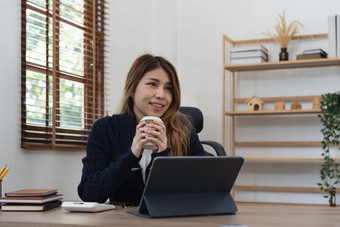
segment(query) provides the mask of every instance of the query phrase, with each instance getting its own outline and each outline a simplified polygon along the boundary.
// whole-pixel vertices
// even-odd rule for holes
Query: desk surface
[[[164,227],[173,226],[193,226],[197,227],[204,226],[209,226],[218,227],[223,224],[243,224],[249,227],[266,226],[315,226],[332,227],[336,226],[340,227],[340,207],[333,208],[326,206],[281,205],[264,205],[238,204],[239,212],[235,215],[204,216],[194,217],[171,218],[157,219],[148,219],[128,214],[125,209],[118,207],[114,210],[97,213],[72,213],[67,211],[60,207],[44,212],[0,212],[0,226],[23,226],[27,227],[36,226],[47,226],[51,227],[60,226],[124,226],[128,227],[147,226],[160,226]]]

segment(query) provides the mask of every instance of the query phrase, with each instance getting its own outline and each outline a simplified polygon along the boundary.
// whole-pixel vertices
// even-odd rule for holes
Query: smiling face
[[[134,104],[133,109],[138,123],[144,116],[155,116],[161,118],[168,109],[172,102],[173,96],[173,86],[168,74],[161,68],[157,68],[144,74],[141,80],[137,86],[135,91],[132,96]]]

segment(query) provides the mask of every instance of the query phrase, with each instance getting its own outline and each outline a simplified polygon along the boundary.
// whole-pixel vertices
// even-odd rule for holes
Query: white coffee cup
[[[150,121],[154,121],[155,120],[162,123],[164,122],[159,118],[154,116],[147,116],[143,117],[140,121],[141,122],[146,121],[146,122]],[[143,145],[143,149],[152,150],[154,150],[158,148],[157,145],[151,142],[147,142]]]

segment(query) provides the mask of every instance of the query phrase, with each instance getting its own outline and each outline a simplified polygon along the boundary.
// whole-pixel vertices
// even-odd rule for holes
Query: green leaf
[[[331,156],[330,147],[333,146],[340,150],[340,92],[336,92],[330,93],[321,94],[320,105],[321,111],[322,109],[322,114],[319,114],[318,116],[323,126],[320,131],[324,137],[321,142],[323,151],[321,154],[324,160],[320,170],[320,177],[323,183],[317,183],[320,189],[328,193],[333,193],[330,191],[335,190],[335,185],[340,184],[340,174],[339,165]],[[326,198],[330,197],[327,194],[325,197]]]

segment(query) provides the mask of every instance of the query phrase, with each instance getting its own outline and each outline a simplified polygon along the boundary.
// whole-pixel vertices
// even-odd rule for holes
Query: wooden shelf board
[[[276,41],[272,38],[257,39],[245,40],[239,40],[235,41],[225,35],[223,35],[224,40],[228,41],[229,42],[233,45],[252,44],[257,43],[274,42]],[[328,37],[328,33],[323,33],[319,34],[303,35],[296,36],[293,36],[292,39],[293,40],[309,39],[326,38]]]
[[[270,62],[256,63],[244,64],[224,65],[225,69],[232,72],[243,71],[249,71],[266,70],[287,69],[301,68],[312,67],[317,67],[336,66],[340,66],[340,58],[326,58],[322,59],[312,59],[302,60],[292,61]]]
[[[323,158],[245,158],[245,162],[281,162],[296,163],[300,162],[315,163],[320,163],[324,161]],[[333,159],[336,161],[340,161],[340,159],[335,159],[337,158]]]
[[[272,141],[270,142],[266,141],[263,141],[259,142],[235,142],[234,144],[235,146],[244,147],[249,147],[247,146],[256,147],[265,147],[270,146],[268,147],[274,146],[272,147],[279,146],[284,146],[303,147],[321,147],[322,145],[320,141]]]
[[[293,187],[275,186],[249,186],[239,185],[235,185],[233,188],[237,190],[248,191],[268,191],[287,192],[307,192],[320,193],[324,193],[317,187]],[[337,192],[340,192],[340,189],[337,189]]]
[[[321,96],[319,95],[312,95],[310,96],[295,96],[277,97],[257,97],[260,98],[262,101],[267,102],[286,101],[312,101],[316,98],[321,98]],[[245,103],[249,98],[249,97],[247,98],[235,98],[235,102],[238,103]]]
[[[313,206],[314,207],[318,207],[322,208],[329,207],[329,204],[308,203],[303,203],[297,202],[299,203],[285,202],[275,202],[257,201],[247,201],[235,200],[236,204],[239,205],[251,206],[255,206],[260,207],[258,206],[265,207],[269,206],[282,207],[288,207],[289,210],[292,206],[297,207],[303,207],[307,206],[309,207]]]
[[[277,111],[271,110],[253,111],[227,111],[226,110],[225,115],[273,115],[278,114],[276,115],[289,114],[315,114],[322,113],[322,111],[321,110],[307,109],[301,109],[299,110],[287,110]]]

